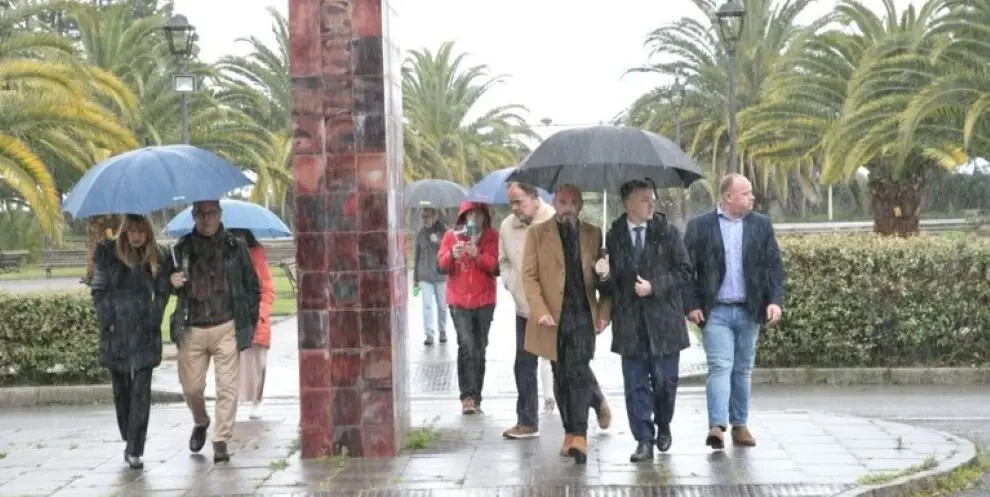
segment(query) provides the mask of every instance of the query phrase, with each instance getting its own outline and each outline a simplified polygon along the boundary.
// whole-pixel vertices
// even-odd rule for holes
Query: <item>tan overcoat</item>
[[[556,219],[552,218],[546,221],[532,226],[527,233],[522,270],[522,284],[530,310],[525,333],[525,350],[533,354],[553,360],[557,360],[557,326],[549,327],[537,325],[540,316],[551,315],[556,325],[560,323],[565,285],[563,248]],[[610,320],[610,302],[607,298],[599,299],[596,290],[596,277],[594,266],[602,240],[599,228],[589,223],[580,222],[579,234],[582,266],[588,300],[594,323]],[[595,329],[588,332],[595,333]]]

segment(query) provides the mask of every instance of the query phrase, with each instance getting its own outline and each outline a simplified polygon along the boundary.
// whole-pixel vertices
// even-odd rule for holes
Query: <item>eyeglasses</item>
[[[210,211],[198,211],[194,212],[194,217],[205,218],[203,219],[217,217],[221,215],[221,211],[217,210],[212,210]]]

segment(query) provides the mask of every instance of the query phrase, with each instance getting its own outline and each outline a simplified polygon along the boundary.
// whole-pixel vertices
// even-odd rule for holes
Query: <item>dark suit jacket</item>
[[[746,309],[761,323],[766,323],[766,307],[772,303],[783,307],[785,279],[780,250],[774,232],[771,220],[768,216],[752,211],[743,220],[742,258],[746,292]],[[683,295],[687,307],[691,309],[702,309],[706,319],[715,303],[716,297],[724,279],[726,270],[724,246],[717,212],[713,211],[696,216],[688,223],[685,234],[685,244],[693,262],[694,276],[694,291]]]
[[[686,325],[682,293],[691,290],[691,274],[690,261],[679,232],[662,214],[656,213],[647,223],[644,238],[644,252],[638,264],[633,257],[633,244],[625,213],[613,222],[606,238],[610,264],[610,275],[599,283],[601,294],[612,297],[612,351],[623,356],[635,356],[645,354],[655,357],[662,357],[688,348],[690,343]],[[654,293],[646,297],[637,296],[634,289],[638,276],[650,282]],[[647,351],[643,347],[639,332],[645,332]]]

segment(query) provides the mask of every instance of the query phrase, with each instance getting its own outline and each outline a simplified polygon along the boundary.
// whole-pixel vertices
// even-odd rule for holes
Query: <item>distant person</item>
[[[229,232],[246,243],[260,286],[259,318],[256,327],[251,347],[240,352],[239,401],[243,403],[250,403],[249,419],[259,419],[265,380],[268,353],[271,346],[271,312],[275,297],[274,282],[269,267],[265,250],[250,230],[242,229],[231,229]]]
[[[685,235],[685,244],[694,264],[693,290],[684,294],[690,322],[703,327],[703,341],[708,363],[706,389],[709,431],[705,443],[714,450],[724,449],[724,433],[730,426],[733,445],[745,447],[756,446],[756,440],[748,427],[749,402],[752,371],[754,366],[759,329],[762,325],[772,326],[781,319],[784,297],[785,277],[779,248],[770,217],[752,211],[754,199],[751,182],[740,174],[728,174],[719,184],[720,200],[716,210],[695,217],[688,224]]]
[[[422,296],[423,325],[425,333],[424,346],[433,346],[435,331],[439,331],[439,343],[447,343],[446,327],[448,318],[447,293],[447,276],[438,269],[437,256],[441,241],[447,228],[439,218],[437,210],[430,208],[422,208],[420,214],[421,226],[415,238],[413,278],[414,288],[418,288]]]
[[[260,313],[260,284],[246,244],[223,229],[221,221],[222,211],[218,201],[202,201],[193,203],[194,230],[178,241],[173,250],[178,265],[172,268],[170,279],[177,295],[177,306],[171,322],[172,339],[178,348],[178,369],[184,397],[193,417],[194,426],[189,441],[189,449],[196,454],[204,447],[210,422],[205,403],[206,377],[212,357],[214,362],[217,394],[216,409],[217,424],[213,439],[214,462],[230,461],[228,442],[232,437],[237,408],[239,381],[239,352],[251,348]]]
[[[595,259],[601,244],[601,232],[598,227],[578,220],[583,203],[580,189],[573,185],[563,185],[557,189],[554,199],[555,214],[553,219],[535,225],[527,232],[522,273],[523,286],[530,312],[525,336],[525,351],[551,360],[555,394],[565,434],[559,455],[573,458],[577,464],[586,464],[588,457],[588,412],[592,405],[596,381],[589,364],[595,353],[596,337],[607,327],[609,307],[608,301],[600,301],[596,292],[598,282],[594,269]]]
[[[654,459],[654,444],[660,452],[667,452],[672,444],[671,422],[674,414],[679,375],[680,351],[690,346],[681,293],[691,289],[691,270],[690,261],[679,232],[662,213],[656,213],[653,183],[643,180],[632,180],[621,186],[620,193],[625,213],[613,222],[606,238],[607,256],[596,263],[596,270],[602,282],[601,291],[611,297],[612,351],[621,356],[625,400],[630,429],[637,445],[629,460],[635,463]]]
[[[141,469],[150,414],[152,374],[154,368],[160,365],[162,358],[161,326],[165,308],[170,297],[168,275],[163,266],[167,260],[164,251],[155,243],[154,228],[144,216],[129,214],[124,216],[116,239],[106,240],[95,247],[93,259],[94,269],[90,283],[91,292],[100,327],[100,363],[110,370],[115,408],[120,436],[125,443],[124,459],[132,469]]]
[[[498,234],[492,227],[492,215],[486,204],[466,201],[462,203],[457,216],[454,229],[446,231],[437,255],[439,269],[448,275],[447,299],[458,342],[457,365],[462,415],[471,415],[481,412],[482,394],[486,369],[486,351],[496,303],[496,275],[498,271]]]

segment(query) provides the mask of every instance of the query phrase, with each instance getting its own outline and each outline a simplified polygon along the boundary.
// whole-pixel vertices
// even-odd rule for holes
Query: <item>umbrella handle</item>
[[[170,243],[169,245],[169,249],[173,263],[174,267],[178,268],[179,266],[177,258],[174,249],[174,244]]]

